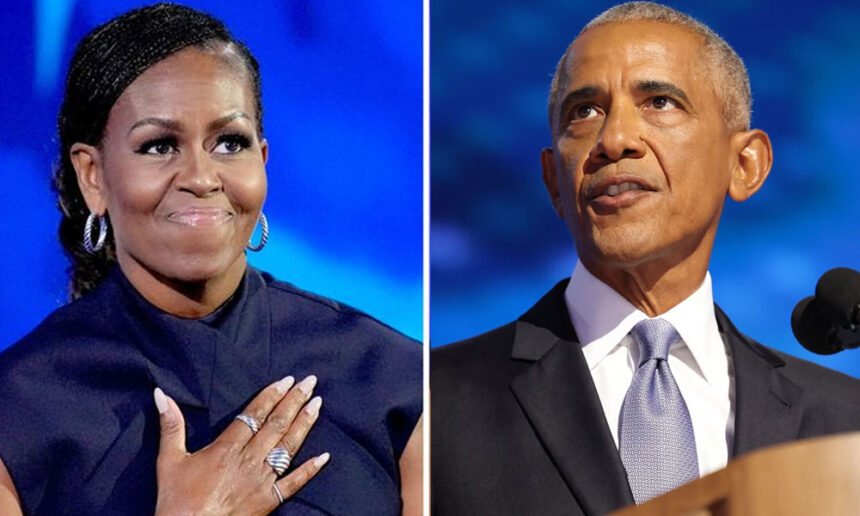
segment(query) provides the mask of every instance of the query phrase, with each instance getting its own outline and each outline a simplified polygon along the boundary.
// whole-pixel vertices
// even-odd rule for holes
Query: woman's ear
[[[76,173],[79,188],[90,212],[103,215],[107,208],[107,199],[104,184],[104,178],[101,153],[97,147],[82,143],[74,143],[70,149],[70,159]]]
[[[728,194],[734,201],[743,202],[755,194],[764,183],[770,172],[773,161],[773,153],[771,143],[767,134],[763,131],[755,129],[733,135],[731,144],[734,151],[732,155],[734,159],[732,166],[732,174]]]
[[[264,138],[263,138],[260,143],[261,152],[264,166],[267,163],[269,155],[269,148],[268,141]]]

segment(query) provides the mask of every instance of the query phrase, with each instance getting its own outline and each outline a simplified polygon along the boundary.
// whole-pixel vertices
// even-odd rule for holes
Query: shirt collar
[[[596,367],[624,338],[639,321],[649,318],[646,314],[635,307],[617,292],[597,278],[578,261],[565,292],[565,300],[569,314],[590,369]],[[660,315],[674,326],[693,357],[699,373],[710,383],[714,383],[719,377],[725,358],[724,346],[720,337],[714,310],[711,277],[707,272],[705,279],[696,291],[670,310]]]

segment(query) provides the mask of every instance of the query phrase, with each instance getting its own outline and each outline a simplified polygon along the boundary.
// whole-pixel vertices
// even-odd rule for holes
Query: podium
[[[611,514],[617,516],[683,515],[688,516],[789,515],[860,515],[860,432],[809,439],[775,446],[752,452],[730,462],[727,467],[678,488],[639,506],[629,506]]]

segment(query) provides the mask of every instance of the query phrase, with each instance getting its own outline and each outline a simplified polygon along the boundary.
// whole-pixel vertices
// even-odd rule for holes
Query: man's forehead
[[[575,82],[595,80],[587,76],[611,73],[615,71],[663,75],[651,77],[639,77],[639,79],[668,79],[672,75],[678,76],[689,75],[701,60],[699,50],[702,44],[702,38],[688,29],[667,23],[651,21],[635,21],[631,22],[614,22],[592,28],[579,35],[568,51],[564,61],[565,83],[569,86]]]

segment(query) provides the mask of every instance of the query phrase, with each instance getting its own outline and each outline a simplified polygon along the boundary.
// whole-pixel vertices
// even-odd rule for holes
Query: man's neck
[[[707,261],[702,262],[689,260],[669,265],[656,261],[650,262],[627,268],[601,266],[582,258],[582,263],[594,276],[617,292],[635,307],[651,317],[655,317],[666,312],[687,298],[701,286],[707,272]]]

